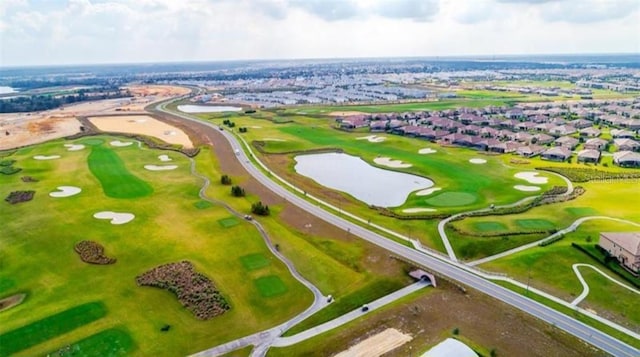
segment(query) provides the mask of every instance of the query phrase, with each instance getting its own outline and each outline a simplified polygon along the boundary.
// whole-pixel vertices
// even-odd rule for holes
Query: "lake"
[[[204,113],[227,112],[231,111],[235,112],[240,111],[244,108],[239,107],[229,106],[215,106],[193,105],[178,105],[177,108],[179,110],[186,113]]]
[[[386,207],[393,207],[403,205],[410,193],[419,190],[432,187],[434,183],[430,180],[419,176],[382,169],[373,166],[358,157],[340,153],[324,153],[322,154],[299,155],[294,158],[296,162],[295,169],[298,174],[308,177],[323,186],[347,193],[359,200],[371,205]]]

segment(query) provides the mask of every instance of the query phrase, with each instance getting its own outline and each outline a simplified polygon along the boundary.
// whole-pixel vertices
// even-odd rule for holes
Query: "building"
[[[602,151],[607,149],[608,143],[608,141],[603,139],[597,138],[593,138],[586,140],[584,147],[586,149]]]
[[[618,151],[640,151],[640,143],[634,140],[630,139],[614,139],[614,143],[617,148]]]
[[[572,150],[579,144],[579,140],[575,138],[568,136],[564,136],[555,140],[555,145],[558,146]]]
[[[622,266],[636,274],[640,272],[640,232],[601,232],[598,245],[606,251],[612,256],[618,259]]]
[[[613,154],[613,162],[618,165],[622,167],[640,167],[640,153],[633,152],[629,151],[620,151]]]
[[[599,150],[590,149],[586,149],[578,152],[577,157],[578,162],[584,162],[597,163],[600,159],[601,154]]]
[[[564,147],[554,147],[552,148],[547,150],[542,153],[541,156],[544,159],[554,161],[565,161],[569,159],[571,157],[572,153],[570,150]]]
[[[593,137],[597,137],[601,135],[601,131],[598,129],[593,127],[589,127],[581,130],[580,131],[580,136]]]

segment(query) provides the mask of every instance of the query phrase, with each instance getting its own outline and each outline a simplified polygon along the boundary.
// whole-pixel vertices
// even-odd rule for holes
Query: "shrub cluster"
[[[92,264],[103,265],[112,264],[116,262],[116,258],[110,258],[104,255],[104,250],[103,246],[96,242],[87,240],[85,241],[80,241],[75,245],[74,249],[79,255],[81,260],[87,263]]]
[[[269,206],[265,205],[260,201],[257,202],[253,204],[252,205],[252,210],[251,208],[252,213],[262,216],[268,216],[270,213]]]
[[[220,179],[221,184],[226,185],[230,185],[232,184],[232,180],[231,179],[228,175],[225,174],[221,176],[221,181]]]
[[[231,128],[235,127],[235,123],[228,119],[225,119],[223,122],[223,124]]]
[[[538,167],[537,170],[541,170],[554,172],[566,177],[573,182],[583,182],[603,180],[616,180],[640,178],[640,172],[615,172],[603,171],[592,168],[579,168],[557,167]]]
[[[539,243],[538,246],[543,247],[550,245],[563,239],[564,238],[564,234],[560,234],[548,240],[545,240]]]
[[[235,197],[244,197],[245,195],[245,190],[241,187],[237,185],[233,185],[231,189],[231,194]]]
[[[196,272],[191,262],[187,261],[182,261],[175,263],[170,263],[158,266],[136,278],[137,284],[141,286],[151,286],[166,289],[175,294],[182,305],[193,313],[198,319],[205,320],[222,314],[231,308],[226,300],[216,288],[211,280],[201,273]]]
[[[27,182],[38,182],[38,180],[30,176],[23,176],[22,175],[21,180],[26,183]]]
[[[1,160],[0,163],[0,173],[7,175],[11,175],[16,173],[22,170],[23,169],[19,168],[13,166],[16,161],[17,160]]]
[[[9,202],[11,204],[15,204],[32,200],[35,194],[35,191],[31,190],[27,191],[14,191],[9,194],[5,199],[5,201]]]

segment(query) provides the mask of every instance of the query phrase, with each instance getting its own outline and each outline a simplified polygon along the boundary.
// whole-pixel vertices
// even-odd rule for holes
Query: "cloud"
[[[393,19],[411,19],[415,21],[429,21],[439,12],[439,4],[438,0],[381,0],[374,9],[374,11],[377,15]]]
[[[289,4],[294,7],[300,8],[327,21],[334,21],[343,20],[355,17],[359,12],[358,4],[351,0],[290,0]]]
[[[639,22],[640,19],[637,12],[640,10],[640,1],[636,0],[587,0],[578,2],[565,2],[549,3],[540,9],[541,16],[545,21],[552,22],[566,22],[582,24],[625,18],[635,13],[636,18]]]

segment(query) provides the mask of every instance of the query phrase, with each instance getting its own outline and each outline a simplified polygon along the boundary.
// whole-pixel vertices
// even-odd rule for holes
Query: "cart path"
[[[573,265],[572,268],[574,271],[583,287],[583,292],[575,299],[570,304],[574,306],[578,304],[584,300],[588,295],[590,291],[589,286],[580,272],[578,268],[583,267],[588,267],[592,269],[614,283],[620,286],[637,294],[640,294],[640,291],[629,286],[611,277],[596,267],[589,264],[579,263]]]

